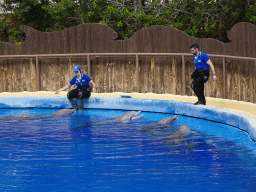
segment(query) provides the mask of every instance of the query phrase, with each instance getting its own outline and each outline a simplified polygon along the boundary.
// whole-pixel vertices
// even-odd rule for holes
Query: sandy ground
[[[197,98],[193,96],[184,96],[168,94],[164,94],[144,93],[126,93],[116,92],[114,93],[92,93],[92,97],[121,97],[121,95],[128,95],[134,98],[150,99],[165,100],[177,101],[195,103],[197,100]],[[238,112],[244,113],[253,117],[256,118],[256,104],[246,102],[231,100],[214,98],[206,97],[206,101],[208,106],[212,106],[226,109]],[[67,92],[64,91],[57,95],[53,92],[39,91],[41,92],[4,92],[0,93],[0,96],[45,96],[43,97],[52,96],[57,96],[66,97],[67,93]]]

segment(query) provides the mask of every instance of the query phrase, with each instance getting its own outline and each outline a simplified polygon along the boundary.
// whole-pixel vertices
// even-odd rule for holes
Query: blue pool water
[[[85,122],[93,122],[113,119],[126,112],[113,110],[86,110],[82,112],[69,115],[62,118],[50,118],[30,121],[10,122],[0,122],[0,148],[1,152],[0,159],[0,191],[105,191],[206,191],[255,191],[256,181],[256,143],[249,138],[247,134],[233,127],[204,120],[189,117],[179,116],[178,120],[173,123],[173,128],[161,130],[163,134],[170,132],[184,123],[199,134],[190,134],[186,143],[198,146],[187,151],[187,146],[171,146],[166,144],[161,137],[154,136],[141,132],[137,132],[142,126],[154,123],[166,117],[174,115],[168,114],[141,112],[145,115],[142,119],[124,124],[112,124],[101,126],[89,126],[76,129],[77,126],[81,126]],[[58,110],[56,109],[1,109],[0,113],[1,117],[12,114],[27,113],[36,115],[49,114]]]

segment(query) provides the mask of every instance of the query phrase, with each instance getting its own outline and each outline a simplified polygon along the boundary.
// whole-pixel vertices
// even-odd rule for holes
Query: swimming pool
[[[256,145],[248,136],[248,134],[230,126],[209,121],[179,115],[177,121],[172,124],[175,128],[184,123],[199,134],[188,136],[188,142],[199,146],[187,151],[185,146],[169,146],[160,138],[141,132],[137,132],[142,126],[157,122],[162,119],[174,115],[162,113],[142,112],[143,118],[136,121],[132,121],[125,124],[112,124],[101,126],[95,126],[75,128],[86,122],[92,122],[113,119],[126,112],[122,110],[111,110],[89,109],[80,113],[68,115],[64,118],[50,118],[38,120],[2,123],[0,131],[1,161],[0,187],[1,191],[139,191],[224,191],[254,191],[256,171],[255,166]],[[59,109],[1,109],[0,113],[2,117],[8,114],[28,113],[36,115],[53,113]],[[174,131],[168,128],[161,131],[164,133]]]

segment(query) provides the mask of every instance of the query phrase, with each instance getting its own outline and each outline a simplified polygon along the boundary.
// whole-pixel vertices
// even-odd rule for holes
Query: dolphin
[[[189,141],[188,138],[190,134],[193,134],[198,135],[198,133],[194,131],[191,130],[190,127],[184,124],[183,124],[176,129],[176,130],[169,134],[166,134],[163,138],[162,136],[163,143],[165,143],[168,147],[172,148],[176,148],[182,146],[188,147],[186,149],[186,150],[190,150],[196,148],[201,147],[200,145],[196,145],[187,141]]]
[[[187,138],[189,134],[194,133],[192,134],[198,135],[198,133],[194,131],[191,130],[190,127],[184,124],[183,124],[179,127],[173,132],[168,135],[167,135],[164,137],[165,143],[172,144],[181,144],[181,142],[185,141],[183,140]]]
[[[183,124],[180,126],[174,131],[170,133],[171,132],[163,132],[159,129],[166,128],[167,128],[171,127],[171,123],[177,121],[178,117],[176,116],[172,116],[174,117],[168,117],[163,119],[156,123],[154,123],[144,126],[140,129],[135,132],[144,132],[163,141],[167,146],[173,149],[174,147],[174,149],[180,146],[187,146],[186,150],[190,150],[194,148],[201,147],[201,146],[196,145],[189,143],[187,138],[188,138],[190,134],[193,134],[198,135],[198,133],[194,131],[192,131],[188,125]]]
[[[24,118],[33,116],[35,116],[30,114],[24,113],[20,113],[22,114],[12,115],[8,116],[0,117],[0,120],[6,119],[10,119],[15,117],[18,118],[23,118],[24,116]]]
[[[62,109],[56,112],[49,115],[47,116],[53,116],[54,117],[67,115],[71,113],[74,113],[75,111],[75,109],[63,108],[65,109]]]
[[[140,129],[135,132],[145,132],[150,134],[154,134],[152,133],[154,132],[158,129],[165,127],[167,128],[171,126],[170,124],[173,122],[177,121],[178,119],[178,117],[176,116],[172,116],[174,117],[168,117],[163,119],[156,123],[154,123],[144,126]]]
[[[137,116],[135,115],[137,115],[142,111],[129,111],[125,113],[115,119],[110,122],[113,123],[126,123],[132,120],[139,119],[142,117],[143,117],[143,115]]]
[[[128,123],[129,121],[138,119],[142,117],[143,117],[143,115],[137,116],[135,115],[137,115],[142,111],[129,111],[125,113],[113,120],[104,121],[89,123],[95,126],[99,125],[103,125],[117,123]]]
[[[77,126],[73,128],[74,130],[80,128],[91,126],[98,126],[110,124],[121,123],[127,123],[133,120],[139,119],[144,116],[143,115],[137,116],[135,115],[137,115],[142,111],[129,111],[125,113],[113,120],[104,121],[96,122],[86,122],[81,125],[82,126]]]
[[[63,109],[62,109],[51,114],[47,115],[36,116],[35,118],[33,116],[32,119],[41,119],[42,119],[54,117],[56,118],[57,117],[61,117],[75,112],[77,110],[73,109],[65,108]]]
[[[0,118],[0,122],[11,122],[16,121],[14,122],[19,121],[32,120],[43,119],[53,117],[60,117],[66,115],[67,115],[74,112],[74,109],[62,109],[54,113],[47,115],[33,115],[25,113],[17,114],[18,115],[13,115],[2,117]]]
[[[34,117],[36,115],[33,115],[25,113],[21,113],[21,114],[6,116],[0,118],[0,121],[4,122],[15,121],[20,121]]]

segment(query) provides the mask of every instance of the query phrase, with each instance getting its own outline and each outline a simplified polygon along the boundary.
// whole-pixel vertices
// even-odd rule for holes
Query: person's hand
[[[93,88],[93,92],[96,92],[96,88],[94,86]]]
[[[55,93],[55,94],[59,94],[60,92],[58,89]]]
[[[213,75],[213,79],[214,81],[218,78],[217,77],[216,75]]]

